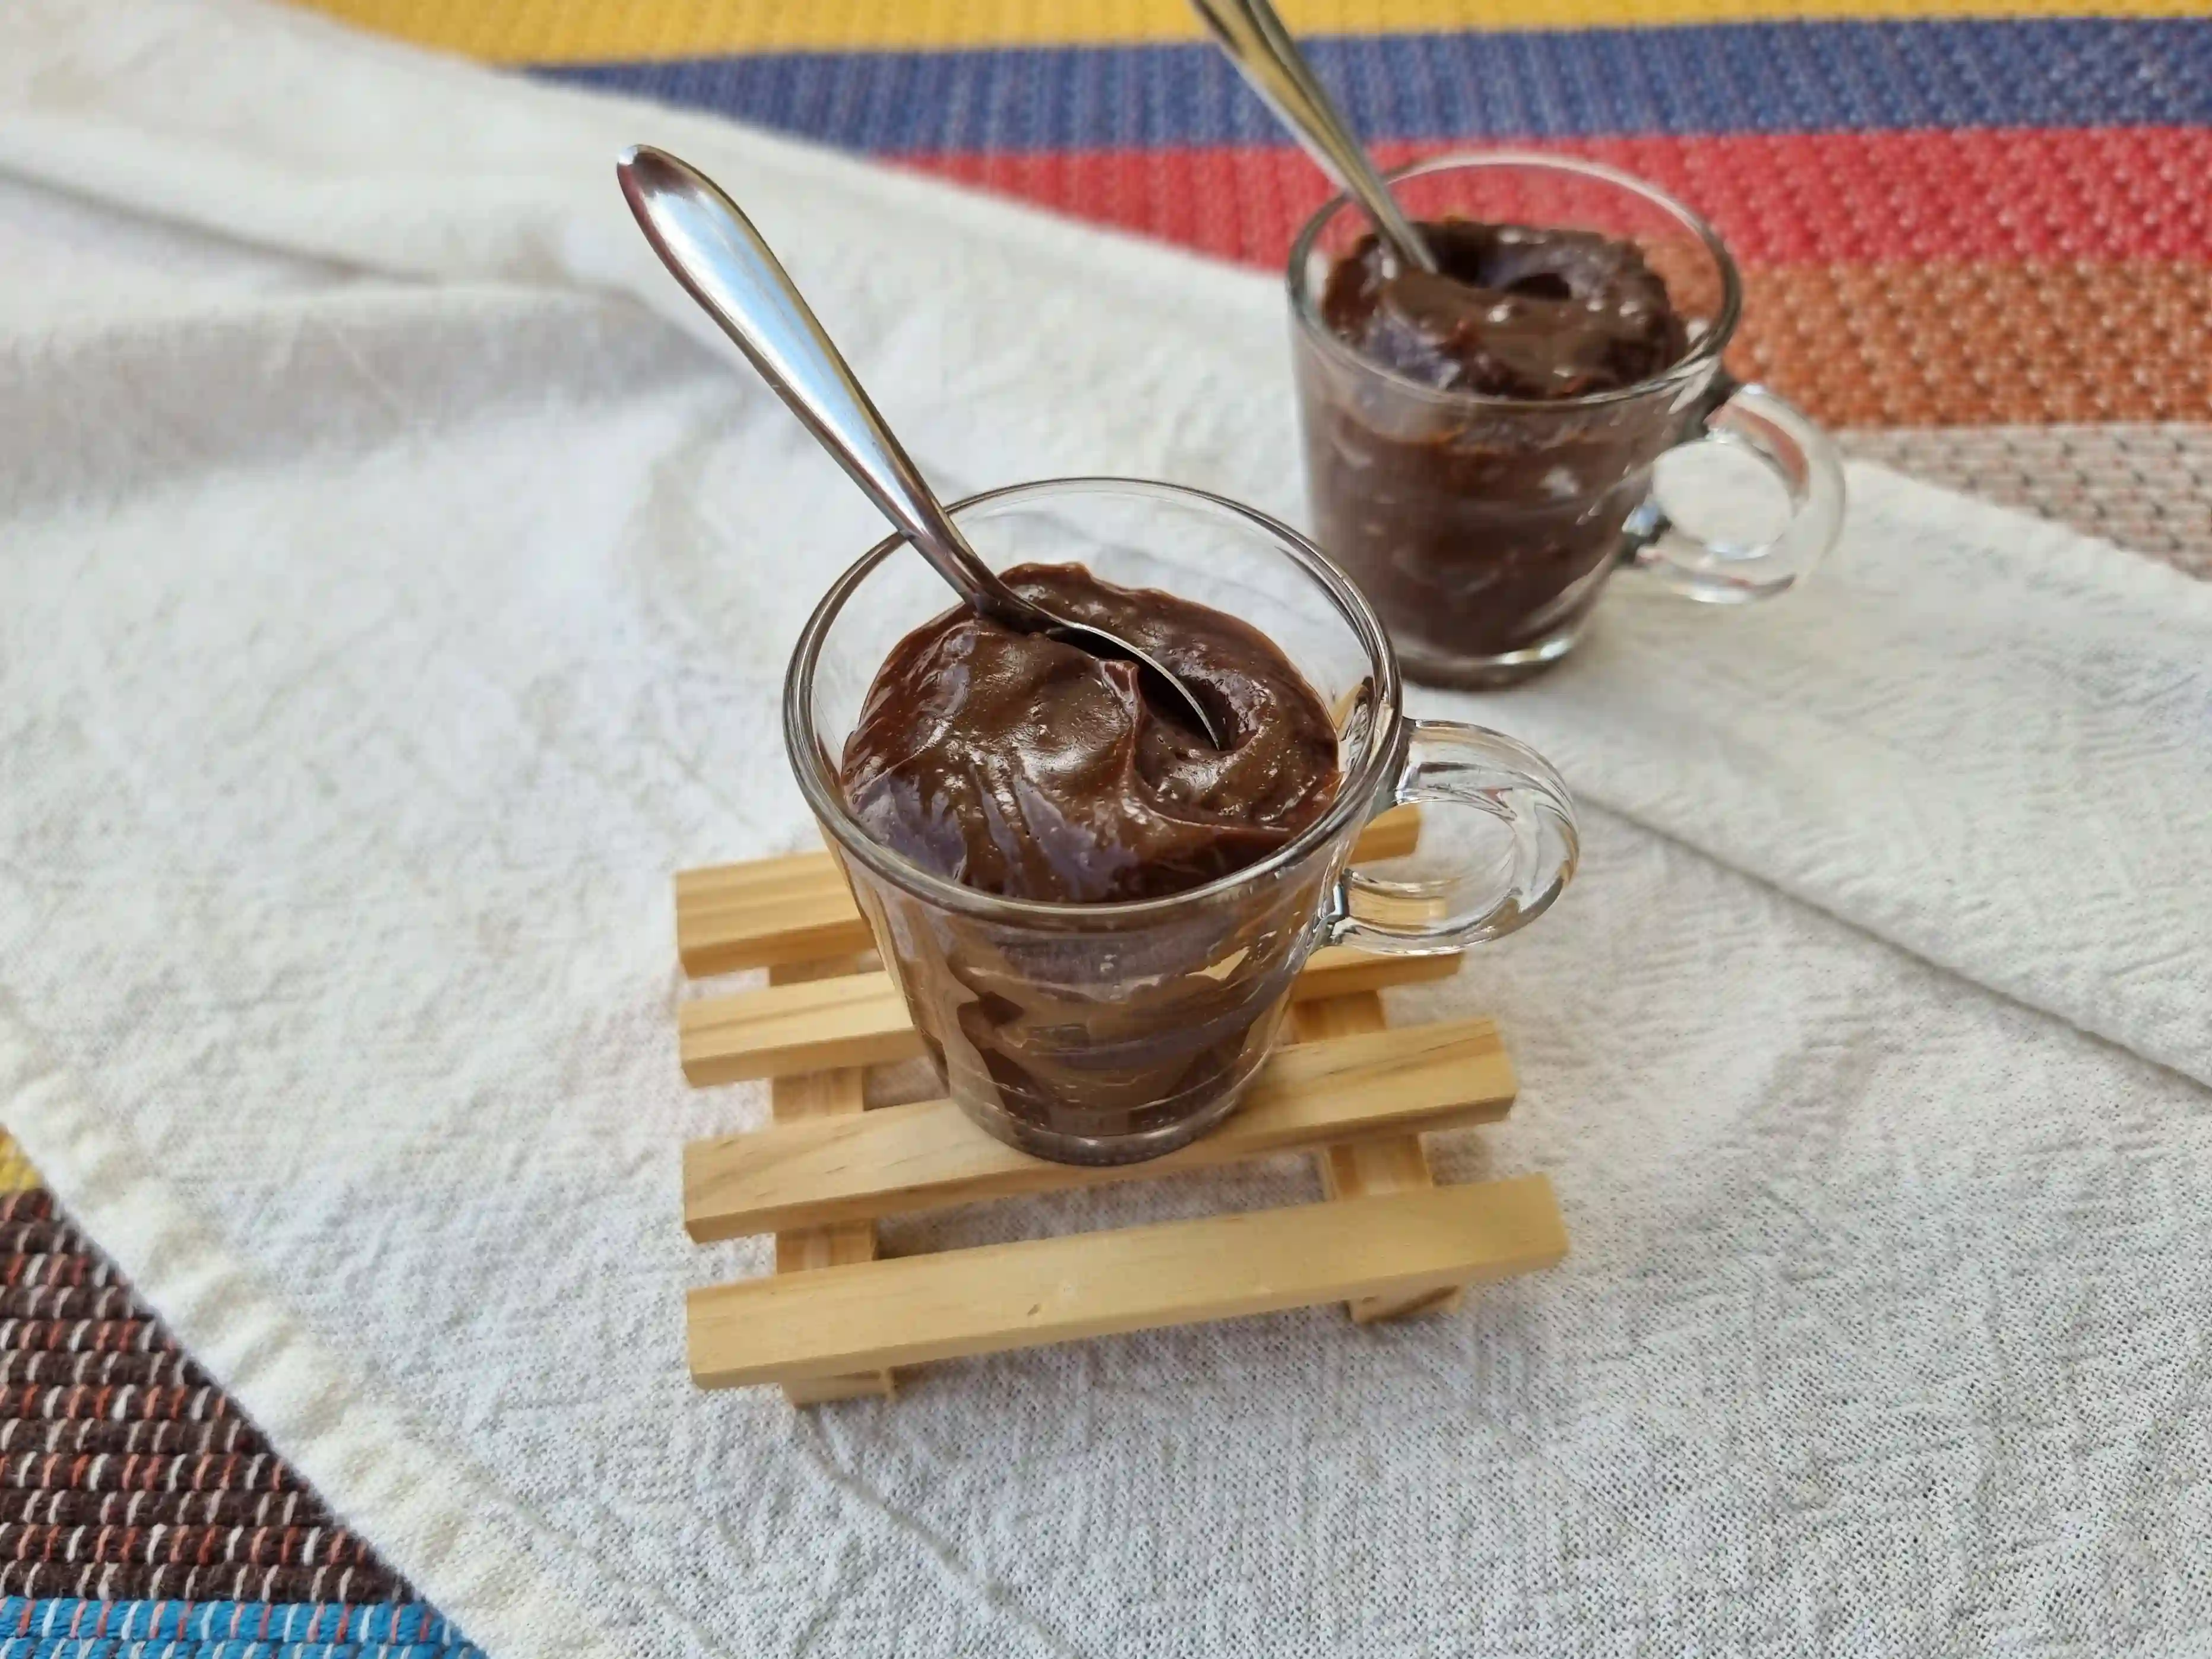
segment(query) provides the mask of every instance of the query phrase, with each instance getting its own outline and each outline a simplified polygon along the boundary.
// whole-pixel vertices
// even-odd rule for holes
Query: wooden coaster
[[[921,1052],[890,977],[871,965],[868,934],[833,860],[819,853],[690,872],[677,877],[678,955],[691,977],[768,967],[767,987],[683,1002],[678,1022],[683,1070],[695,1085],[771,1079],[773,1124],[757,1131],[692,1142],[684,1155],[684,1226],[696,1242],[775,1232],[776,1274],[692,1291],[686,1309],[690,1374],[702,1388],[780,1383],[795,1404],[891,1393],[893,1368],[1069,1340],[1342,1301],[1362,1323],[1455,1304],[1462,1287],[1555,1264],[1566,1251],[1565,1229],[1543,1176],[1438,1188],[1421,1146],[1421,1131],[1498,1121],[1513,1103],[1515,1073],[1494,1025],[1481,1018],[1388,1028],[1378,990],[1451,974],[1455,957],[1390,957],[1328,948],[1316,953],[1293,989],[1292,1042],[1273,1055],[1233,1116],[1202,1140],[1148,1163],[1092,1168],[1042,1161],[993,1139],[945,1099],[864,1110],[866,1071]],[[1170,1175],[1303,1148],[1316,1152],[1326,1200],[1308,1206],[878,1260],[874,1221],[887,1214]],[[1358,850],[1370,862],[1412,851],[1419,820],[1403,811],[1376,820]]]

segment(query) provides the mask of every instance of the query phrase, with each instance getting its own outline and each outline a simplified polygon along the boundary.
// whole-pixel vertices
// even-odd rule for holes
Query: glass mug
[[[1689,208],[1629,175],[1593,163],[1527,155],[1475,154],[1440,156],[1392,173],[1392,189],[1410,217],[1585,229],[1636,243],[1688,326],[1690,349],[1659,375],[1625,388],[1545,402],[1432,388],[1362,355],[1328,327],[1320,306],[1330,270],[1369,232],[1365,219],[1340,196],[1323,207],[1295,240],[1288,270],[1294,357],[1315,538],[1373,599],[1412,678],[1458,687],[1508,684],[1559,659],[1573,647],[1609,574],[1634,562],[1692,599],[1724,603],[1768,598],[1788,588],[1826,552],[1839,532],[1844,492],[1839,461],[1826,434],[1791,404],[1761,387],[1732,381],[1719,362],[1739,320],[1742,290],[1736,266],[1715,231]],[[1671,522],[1653,488],[1653,466],[1669,448],[1696,442],[1735,445],[1762,460],[1788,491],[1791,515],[1777,536],[1760,543],[1701,539]]]
[[[1404,717],[1397,662],[1377,617],[1353,586],[1300,535],[1251,509],[1202,492],[1153,483],[1099,478],[1031,483],[972,497],[951,510],[981,557],[996,569],[1025,562],[1081,562],[1106,581],[1164,589],[1243,617],[1275,641],[1337,716],[1341,783],[1326,813],[1275,853],[1242,871],[1181,895],[1139,902],[1083,905],[1012,900],[969,889],[915,866],[867,836],[850,812],[837,780],[840,760],[871,681],[898,639],[947,609],[942,580],[896,537],[875,547],[840,578],[806,623],[786,679],[784,732],[794,773],[951,1097],[986,1131],[1033,1154],[1075,1164],[1123,1163],[1158,1156],[1193,1140],[1230,1114],[1276,1040],[1291,982],[1321,942],[1410,954],[1455,950],[1515,932],[1546,910],[1572,876],[1579,844],[1571,804],[1553,768],[1514,739],[1476,727]],[[1462,807],[1476,845],[1446,873],[1422,881],[1389,880],[1348,867],[1354,842],[1370,817],[1403,801]]]

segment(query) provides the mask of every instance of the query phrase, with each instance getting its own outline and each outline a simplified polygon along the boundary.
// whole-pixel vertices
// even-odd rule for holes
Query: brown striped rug
[[[356,1603],[412,1601],[412,1591],[330,1511],[165,1330],[88,1238],[65,1219],[18,1157],[9,1156],[0,1175],[14,1188],[0,1194],[0,1598]]]

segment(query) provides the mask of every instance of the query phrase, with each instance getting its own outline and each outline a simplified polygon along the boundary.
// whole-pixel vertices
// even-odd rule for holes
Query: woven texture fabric
[[[814,0],[804,6],[781,0],[484,0],[463,7],[440,0],[309,0],[319,9],[362,27],[495,63],[515,64],[625,60],[667,60],[704,54],[1196,41],[1203,32],[1186,0]],[[1306,37],[1395,32],[1445,33],[1553,28],[1653,28],[1694,23],[1957,17],[2178,16],[2202,11],[2197,0],[1282,0],[1277,9],[1294,31]]]
[[[472,1648],[341,1524],[178,1345],[84,1235],[61,1215],[13,1139],[0,1134],[0,1659],[122,1659],[132,1643],[159,1643],[168,1659],[480,1659]]]
[[[2093,17],[2027,4],[1996,16],[1893,15],[1883,7],[1654,3],[1565,8],[1341,0],[1292,10],[1319,69],[1386,162],[1474,143],[1558,149],[1612,161],[1674,190],[1716,222],[1747,268],[1750,304],[1732,367],[1786,392],[1838,427],[2212,420],[2212,19],[2154,14],[2185,7],[2105,6]],[[409,38],[761,125],[1232,259],[1273,266],[1328,189],[1197,31],[1182,3],[1051,8],[985,0],[861,0],[800,9],[722,0],[635,0],[594,6],[520,0],[457,9],[399,0],[313,0],[343,16]]]
[[[1272,281],[701,118],[411,58],[232,0],[167,0],[85,15],[61,44],[0,10],[0,155],[112,225],[98,307],[11,302],[0,364],[12,605],[0,610],[0,1107],[82,1218],[301,1474],[471,1636],[502,1653],[1156,1654],[2190,1651],[2205,1638],[2203,1334],[2212,1311],[2208,896],[2189,853],[2212,828],[2203,730],[2212,593],[2145,561],[1861,464],[1844,546],[1791,601],[1715,613],[1621,581],[1576,663],[1508,696],[1421,701],[1524,735],[1561,762],[1587,811],[1584,873],[1540,927],[1398,1004],[1399,1018],[1492,1012],[1510,1036],[1525,1091],[1508,1124],[1437,1141],[1444,1174],[1548,1172],[1576,1244],[1559,1269],[1475,1296],[1456,1317],[1359,1334],[1330,1310],[945,1365],[896,1401],[799,1417],[772,1395],[699,1395],[684,1380],[677,1311],[685,1286],[761,1269],[761,1246],[695,1249],[676,1226],[681,1142],[759,1121],[760,1090],[686,1091],[673,1060],[667,872],[811,840],[768,711],[819,573],[879,534],[874,517],[655,266],[605,178],[641,118],[743,195],[942,488],[1095,467],[1176,476],[1296,513],[1279,295]],[[1311,1170],[1288,1160],[1223,1175],[908,1219],[903,1249],[1310,1198]],[[258,288],[192,284],[185,226],[289,255]]]
[[[1748,270],[1747,311],[1731,368],[1785,391],[1835,427],[1914,428],[2163,422],[2172,431],[2043,441],[2017,432],[1995,441],[1868,442],[1866,448],[1947,483],[1988,477],[1997,496],[2197,567],[2212,556],[2212,525],[2192,424],[2212,421],[2212,24],[2179,4],[2110,4],[2075,17],[2063,5],[1887,8],[1654,0],[1536,8],[1489,0],[1331,0],[1287,9],[1349,112],[1388,163],[1469,143],[1525,144],[1597,158],[1654,179],[1713,217]],[[1039,6],[1030,0],[855,0],[798,9],[744,0],[501,0],[460,9],[407,0],[311,0],[368,27],[746,120],[1240,262],[1275,266],[1327,188],[1198,34],[1185,0]]]
[[[1391,160],[1462,140],[1528,142],[1604,158],[1659,180],[1715,215],[1752,271],[1750,312],[1735,367],[1783,386],[1840,426],[1853,453],[2050,516],[2212,574],[2212,434],[2208,347],[2206,33],[2197,21],[2015,17],[1875,26],[1847,15],[1812,27],[1732,5],[1413,6],[1370,2],[1294,10],[1294,22],[1329,32],[1316,53]],[[336,0],[329,7],[398,33],[675,103],[719,111],[1247,264],[1273,264],[1322,188],[1188,32],[1183,6],[856,3],[811,7],[501,1],[470,7]],[[393,1580],[171,1342],[97,1255],[33,1194],[0,1206],[0,1587],[37,1598],[0,1601],[0,1655],[97,1653],[106,1639],[176,1641],[180,1654],[413,1652],[472,1652],[434,1614]],[[0,1188],[33,1178],[0,1146]],[[1534,27],[1556,19],[1598,26],[1573,34]]]
[[[0,1659],[483,1659],[481,1650],[465,1643],[435,1612],[416,1602],[346,1606],[248,1601],[135,1601],[0,1597]],[[161,1644],[156,1649],[136,1650],[128,1644]]]
[[[2169,425],[2101,427],[2066,426],[1848,431],[1840,435],[1848,452],[1954,489],[2029,511],[2159,558],[2193,575],[2212,580],[2212,426]]]
[[[1316,64],[1386,162],[1471,143],[1554,149],[1610,161],[1676,191],[1713,220],[1747,266],[1750,304],[1733,366],[1777,386],[1837,426],[2212,420],[2212,20],[2018,17],[1710,22],[1672,27],[1325,33],[1311,42]],[[755,52],[560,64],[547,73],[738,118],[1234,259],[1274,267],[1328,188],[1212,48],[1196,41]],[[1346,8],[1333,22],[1356,31],[1359,15]]]
[[[153,1600],[361,1602],[408,1600],[409,1593],[358,1539],[337,1523],[191,1360],[79,1231],[55,1216],[49,1194],[35,1187],[0,1198],[0,1596]]]

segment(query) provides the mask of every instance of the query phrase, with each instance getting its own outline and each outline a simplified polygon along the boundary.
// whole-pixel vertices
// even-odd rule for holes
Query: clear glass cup
[[[1783,592],[1825,555],[1840,531],[1844,492],[1840,464],[1827,434],[1785,398],[1729,378],[1720,362],[1739,319],[1742,285],[1735,263],[1713,228],[1684,204],[1629,175],[1592,163],[1540,155],[1499,153],[1442,155],[1391,173],[1393,191],[1410,217],[1592,230],[1638,245],[1688,326],[1691,349],[1662,374],[1626,388],[1549,402],[1436,390],[1364,356],[1327,326],[1320,305],[1331,270],[1369,233],[1365,219],[1340,196],[1323,207],[1297,237],[1288,269],[1295,366],[1315,538],[1375,602],[1413,678],[1457,686],[1509,684],[1561,659],[1573,647],[1612,572],[1633,562],[1693,600],[1731,604]],[[1701,538],[1674,523],[1667,507],[1697,516],[1698,489],[1663,477],[1655,489],[1654,465],[1678,445],[1732,445],[1764,462],[1788,493],[1789,519],[1771,538]]]
[[[973,497],[951,509],[981,556],[997,569],[1026,562],[1080,562],[1109,582],[1166,590],[1241,617],[1272,637],[1337,714],[1341,785],[1328,812],[1281,849],[1239,872],[1181,895],[1143,902],[1084,905],[1010,900],[963,887],[915,866],[867,836],[849,811],[837,780],[840,760],[869,684],[896,641],[948,608],[942,580],[897,538],[876,546],[842,576],[811,616],[790,665],[784,703],[786,742],[795,774],[951,1097],[992,1134],[1039,1156],[1074,1163],[1118,1163],[1158,1156],[1194,1139],[1229,1114],[1276,1040],[1291,981],[1322,941],[1420,954],[1459,949],[1513,932],[1544,912],[1571,877],[1578,854],[1575,817],[1565,787],[1547,762],[1514,740],[1481,728],[1404,717],[1398,665],[1380,622],[1354,586],[1297,533],[1244,506],[1191,489],[1121,479],[1071,479],[1021,485]],[[1370,817],[1401,801],[1457,807],[1468,830],[1449,870],[1419,880],[1392,879],[1348,867],[1354,842]]]

